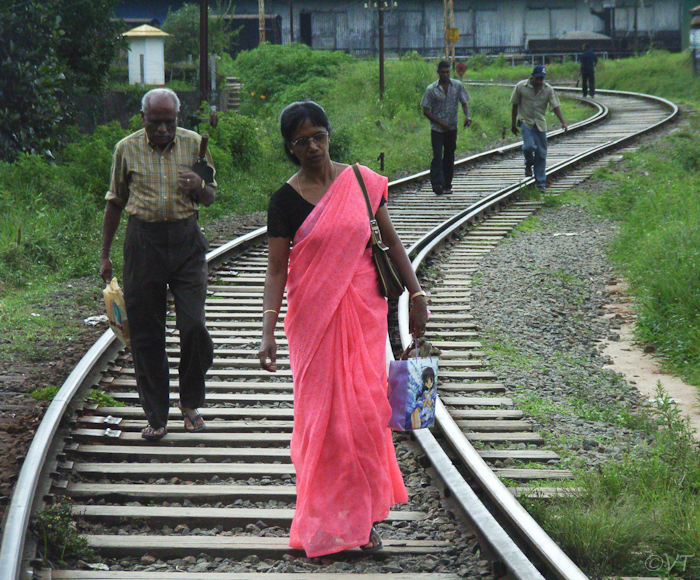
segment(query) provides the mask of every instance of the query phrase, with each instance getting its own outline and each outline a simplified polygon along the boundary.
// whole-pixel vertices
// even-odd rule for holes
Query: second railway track
[[[398,507],[382,525],[386,547],[377,557],[363,558],[354,550],[313,565],[286,545],[294,502],[294,473],[288,450],[293,418],[291,377],[285,336],[278,325],[279,371],[273,376],[258,368],[257,358],[266,256],[262,231],[249,233],[241,240],[211,252],[210,295],[207,302],[207,323],[215,343],[215,364],[209,372],[205,433],[186,433],[173,406],[168,438],[153,446],[139,437],[145,422],[137,400],[131,360],[106,335],[94,349],[95,365],[80,369],[46,415],[57,423],[41,432],[27,458],[20,480],[8,514],[0,561],[7,578],[134,580],[253,578],[257,575],[276,578],[312,573],[334,578],[342,576],[438,580],[485,573],[474,554],[472,533],[452,524],[440,505],[438,487],[429,488],[425,474],[415,468],[424,457],[455,495],[468,494],[467,485],[455,482],[447,455],[455,462],[469,461],[469,441],[480,441],[479,461],[495,462],[507,458],[535,462],[557,460],[555,455],[537,448],[539,437],[503,392],[503,386],[487,366],[468,310],[469,278],[479,258],[538,208],[535,202],[508,203],[529,180],[524,179],[519,148],[511,145],[465,161],[463,170],[455,175],[453,195],[436,198],[421,175],[392,184],[391,216],[417,267],[437,248],[451,246],[441,257],[439,272],[424,283],[430,289],[432,317],[426,334],[443,349],[439,378],[441,438],[453,439],[447,449],[434,455],[432,434],[422,432],[417,438],[424,450],[416,453],[406,435],[398,437],[404,475],[415,480],[409,505]],[[553,175],[559,167],[567,186],[590,173],[590,156],[597,159],[629,137],[671,119],[677,110],[669,103],[640,96],[600,92],[599,121],[556,138],[549,147],[548,174]],[[29,507],[42,505],[42,495],[71,497],[77,525],[107,564],[90,569],[36,570],[22,556]],[[469,516],[485,553],[493,554],[504,565],[490,571],[520,578],[583,578],[558,555],[548,559],[537,546],[529,546],[535,564],[528,564],[504,538],[484,527],[498,526],[485,516]],[[536,477],[554,481],[570,476],[564,469],[496,469],[492,473],[524,482]],[[126,406],[108,407],[70,401],[74,392],[84,393],[95,385]],[[494,496],[502,492],[492,481],[486,484],[493,503],[517,513],[511,493],[506,501]],[[70,406],[76,411],[70,424],[53,439],[61,414]],[[177,366],[177,332],[172,324],[169,338],[171,367]],[[525,522],[520,533],[531,543],[547,542]],[[483,465],[458,467],[477,478]],[[31,541],[25,544],[31,557],[34,547]]]

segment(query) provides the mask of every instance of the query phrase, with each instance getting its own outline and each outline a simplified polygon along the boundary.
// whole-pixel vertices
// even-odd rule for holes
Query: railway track
[[[474,573],[479,560],[464,555],[473,551],[475,533],[480,551],[498,563],[489,574],[523,578],[585,578],[540,530],[498,480],[503,476],[525,485],[534,479],[553,482],[540,493],[554,493],[558,482],[571,476],[566,470],[487,466],[497,461],[556,463],[555,454],[538,449],[539,437],[504,393],[504,387],[487,366],[468,310],[470,274],[482,256],[539,207],[537,203],[512,201],[533,179],[525,179],[517,143],[460,161],[451,196],[435,197],[425,182],[426,172],[389,184],[392,191],[392,218],[430,294],[432,315],[427,334],[443,351],[440,371],[437,440],[429,430],[416,431],[418,451],[406,435],[397,437],[403,469],[410,463],[417,496],[406,506],[399,506],[381,526],[386,548],[374,558],[358,558],[360,551],[348,551],[320,564],[288,550],[286,537],[294,506],[294,472],[288,453],[293,410],[286,338],[278,324],[278,372],[273,376],[259,369],[256,355],[260,333],[262,292],[266,262],[263,230],[253,231],[210,252],[210,295],[207,301],[207,322],[215,344],[215,363],[209,373],[207,407],[202,410],[209,429],[203,433],[187,434],[174,413],[167,438],[155,446],[140,438],[145,422],[136,397],[132,362],[108,330],[76,368],[48,410],[27,457],[7,514],[0,561],[3,578],[138,580],[252,578],[263,573],[281,579],[293,573],[317,573],[334,578],[351,574],[368,579],[389,574],[402,579],[446,580]],[[591,119],[576,126],[565,136],[554,131],[547,165],[553,191],[573,185],[632,138],[670,120],[678,110],[670,103],[643,96],[600,91]],[[72,499],[75,520],[93,548],[111,564],[91,569],[33,570],[34,543],[24,540],[31,508],[40,509],[44,497]],[[469,530],[440,534],[449,525],[439,500],[440,490],[455,498],[470,521]],[[85,394],[95,386],[125,406],[101,406],[84,402]],[[478,482],[499,513],[496,517],[483,507],[470,487]],[[430,464],[442,483],[431,489],[416,464]],[[171,366],[177,368],[177,333],[171,320],[168,341]],[[401,341],[407,342],[405,296],[398,307]],[[440,266],[432,272],[426,261],[439,253]],[[499,522],[507,522],[512,532],[506,533]],[[233,565],[246,562],[245,574]],[[67,410],[71,419],[60,422]]]

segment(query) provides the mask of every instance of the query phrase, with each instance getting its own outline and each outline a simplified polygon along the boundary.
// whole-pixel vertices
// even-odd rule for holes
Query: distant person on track
[[[561,111],[559,98],[551,85],[545,82],[546,70],[545,65],[536,65],[530,78],[519,82],[515,87],[510,100],[512,107],[512,133],[518,136],[518,125],[522,132],[524,159],[525,157],[525,176],[532,177],[534,168],[535,185],[543,192],[546,187],[547,131],[546,116],[547,106],[550,105],[561,123],[565,132],[569,130]]]
[[[437,71],[439,78],[427,87],[421,101],[424,114],[430,121],[433,156],[430,168],[430,178],[432,189],[436,195],[451,194],[458,124],[458,104],[461,103],[465,118],[464,127],[471,126],[472,120],[469,115],[468,101],[470,97],[461,81],[450,78],[450,63],[442,60],[438,65]]]
[[[580,62],[580,71],[582,83],[582,94],[585,99],[590,91],[591,98],[595,98],[595,66],[597,65],[598,59],[594,51],[589,48],[588,44],[583,44],[583,51],[579,58]]]
[[[264,289],[262,339],[258,354],[262,369],[276,372],[277,347],[274,333],[286,286],[288,307],[284,327],[288,341],[294,393],[294,424],[290,452],[296,471],[297,502],[290,533],[290,547],[304,549],[310,558],[358,547],[373,552],[383,547],[374,525],[387,517],[392,506],[407,501],[407,494],[396,458],[389,423],[392,412],[387,397],[386,341],[387,337],[387,300],[381,295],[371,249],[369,221],[364,197],[352,168],[330,158],[331,125],[325,111],[311,100],[289,104],[281,113],[280,125],[285,153],[301,169],[271,196],[268,211],[268,263]],[[387,211],[388,179],[362,166],[361,171],[386,246],[413,299],[408,321],[413,334],[423,335],[428,316],[426,299]]]
[[[175,301],[176,321],[180,342],[179,387],[179,405],[187,432],[201,431],[206,426],[197,408],[205,402],[205,374],[213,362],[213,342],[206,328],[204,310],[207,280],[206,254],[208,244],[197,221],[198,205],[209,206],[214,202],[216,182],[207,183],[189,168],[198,160],[200,138],[199,134],[178,127],[179,100],[175,92],[163,88],[147,91],[142,100],[141,118],[144,128],[121,140],[115,147],[109,188],[103,224],[100,275],[108,283],[113,274],[110,250],[124,209],[129,216],[124,243],[123,283],[127,316],[130,326],[132,352],[138,392],[148,423],[141,433],[144,439],[156,441],[166,436],[169,411],[170,372],[166,350],[166,303],[168,286]]]

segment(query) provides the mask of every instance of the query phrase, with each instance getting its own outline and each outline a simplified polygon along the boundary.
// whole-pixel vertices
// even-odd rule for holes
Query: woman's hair
[[[435,374],[433,368],[427,367],[423,370],[421,379],[422,381],[422,392],[429,390],[426,388],[427,380],[430,379],[431,381],[431,389],[435,382]]]
[[[331,130],[330,121],[322,107],[313,101],[299,101],[290,104],[284,108],[280,115],[280,129],[284,142],[284,150],[286,155],[295,165],[301,165],[298,157],[293,153],[291,141],[294,134],[301,125],[308,120],[312,122],[315,126],[324,127],[330,136]]]

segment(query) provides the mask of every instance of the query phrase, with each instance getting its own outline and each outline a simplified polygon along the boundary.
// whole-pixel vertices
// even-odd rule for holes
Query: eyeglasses
[[[323,145],[327,142],[329,134],[326,132],[319,132],[309,137],[302,137],[295,140],[291,141],[291,143],[294,147],[307,148],[310,144],[311,141],[313,141],[318,145]]]

